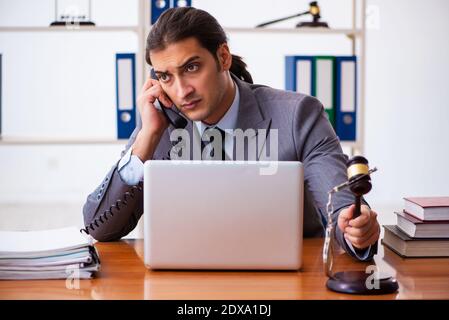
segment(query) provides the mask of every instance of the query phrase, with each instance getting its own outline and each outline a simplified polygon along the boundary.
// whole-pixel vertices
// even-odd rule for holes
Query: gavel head
[[[312,16],[320,18],[320,9],[318,5],[317,1],[313,1],[309,3],[309,11]]]
[[[368,174],[369,171],[368,160],[362,156],[355,156],[349,160],[348,159],[347,165],[347,169],[348,179],[350,183],[349,187],[352,193],[357,196],[361,196],[368,193],[371,190],[372,186],[370,178]],[[361,175],[365,175],[364,177],[360,178]]]

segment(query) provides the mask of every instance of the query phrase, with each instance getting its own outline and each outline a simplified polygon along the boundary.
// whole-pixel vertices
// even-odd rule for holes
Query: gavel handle
[[[358,218],[356,217],[360,216],[361,212],[361,196],[355,196],[355,209],[353,219]]]

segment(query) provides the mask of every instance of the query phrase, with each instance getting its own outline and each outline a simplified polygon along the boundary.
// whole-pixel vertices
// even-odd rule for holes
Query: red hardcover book
[[[398,228],[412,238],[449,238],[449,221],[423,221],[405,212],[394,212],[397,216],[397,224]]]
[[[404,211],[414,216],[423,221],[428,221],[449,220],[449,197],[408,197],[404,199]]]

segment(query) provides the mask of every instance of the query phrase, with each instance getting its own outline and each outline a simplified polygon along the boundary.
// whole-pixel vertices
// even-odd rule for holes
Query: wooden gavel
[[[347,161],[347,172],[350,190],[355,196],[355,210],[353,218],[355,218],[359,216],[361,212],[361,197],[369,192],[372,188],[371,180],[369,174],[370,172],[368,164],[368,160],[362,156],[355,156]]]

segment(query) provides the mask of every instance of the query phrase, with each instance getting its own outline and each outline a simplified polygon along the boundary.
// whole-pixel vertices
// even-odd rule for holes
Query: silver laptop
[[[204,269],[265,270],[297,270],[301,268],[302,259],[303,211],[303,168],[300,162],[213,161],[146,161],[144,168],[144,262],[147,267],[153,269]]]

